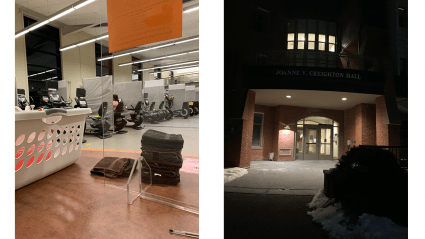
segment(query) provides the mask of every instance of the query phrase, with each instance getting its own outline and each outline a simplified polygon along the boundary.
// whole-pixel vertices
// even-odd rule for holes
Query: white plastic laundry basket
[[[24,111],[15,113],[15,190],[56,172],[76,162],[80,157],[84,126],[86,116],[91,113],[91,109],[87,108],[83,109],[47,109],[44,111]]]

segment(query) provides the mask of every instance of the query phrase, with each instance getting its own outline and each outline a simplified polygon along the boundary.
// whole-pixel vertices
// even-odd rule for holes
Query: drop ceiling
[[[259,105],[273,106],[282,105],[325,109],[344,110],[351,108],[361,103],[375,104],[376,98],[381,95],[364,94],[343,92],[325,91],[296,90],[277,89],[253,89],[256,93],[255,99],[255,103]],[[347,98],[347,100],[343,102],[342,98]],[[286,98],[289,94],[292,98]]]
[[[86,6],[76,10],[71,13],[60,18],[57,21],[68,26],[91,25],[81,30],[94,36],[97,36],[108,32],[108,27],[106,26],[96,27],[96,25],[107,23],[107,0],[96,0],[95,2],[91,3]],[[23,7],[25,13],[25,8],[45,16],[48,16],[78,1],[79,0],[15,0],[15,3]],[[199,49],[199,40],[194,41],[173,46],[145,52],[132,55],[140,59],[148,59],[192,50]],[[199,11],[193,11],[188,13],[183,13],[183,25],[182,38],[187,38],[199,35]],[[144,64],[144,67],[149,67],[153,65],[159,65],[170,64],[187,60],[188,61],[199,59],[199,53],[194,53],[189,56],[166,59]],[[183,1],[183,8],[187,8],[193,5],[199,4],[199,0],[193,0],[191,1]],[[98,41],[96,42],[108,47],[108,40]],[[158,43],[154,43],[141,46],[139,47],[144,48],[153,45],[158,45]],[[124,53],[127,51],[122,51],[119,53]],[[172,41],[172,40],[169,41],[164,41],[164,43]]]

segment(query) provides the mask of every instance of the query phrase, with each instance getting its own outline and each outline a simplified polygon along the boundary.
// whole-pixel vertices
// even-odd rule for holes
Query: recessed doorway
[[[295,139],[295,160],[330,160],[338,158],[338,148],[337,144],[338,138],[338,131],[339,124],[331,119],[324,117],[315,116],[302,119],[297,122],[297,127]]]

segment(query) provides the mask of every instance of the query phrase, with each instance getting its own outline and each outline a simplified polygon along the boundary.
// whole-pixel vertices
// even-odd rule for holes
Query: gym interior
[[[132,1],[90,0],[15,0],[15,200],[15,238],[141,238],[176,238],[182,235],[199,237],[199,0]],[[145,44],[135,45],[139,40]]]

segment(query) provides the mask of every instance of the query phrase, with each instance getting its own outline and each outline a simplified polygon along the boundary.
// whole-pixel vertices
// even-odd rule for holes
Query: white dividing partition
[[[128,108],[134,108],[138,102],[143,100],[142,86],[143,82],[141,81],[133,81],[135,82],[115,83],[114,86],[114,91],[118,96],[124,103]]]
[[[152,104],[154,101],[155,103],[155,109],[158,109],[161,102],[162,101],[164,101],[165,88],[164,87],[164,80],[162,79],[158,79],[160,80],[153,80],[147,81],[145,82],[144,93],[148,93],[148,99],[150,104]]]
[[[199,103],[199,87],[196,87],[195,90],[196,94],[195,101],[198,101]]]
[[[173,101],[173,105],[172,110],[178,110],[182,109],[183,102],[185,102],[186,96],[185,84],[177,84],[173,85],[169,85],[169,89],[168,89],[170,97],[172,95],[174,99]]]
[[[196,99],[195,86],[193,85],[189,86],[186,86],[186,100],[187,102],[191,102],[196,101]]]
[[[64,98],[65,101],[68,101],[68,96],[69,98],[68,94],[67,81],[65,80],[60,80],[62,81],[58,81],[58,89],[57,93]]]
[[[109,117],[109,123],[113,124],[113,91],[112,76],[105,76],[103,77],[99,77],[87,79],[83,79],[83,87],[86,91],[86,95],[85,100],[86,98],[88,106],[92,111],[92,115],[97,115],[100,105],[104,102],[108,103],[107,113],[106,111],[105,117]],[[87,125],[88,129],[90,127],[88,123]]]

